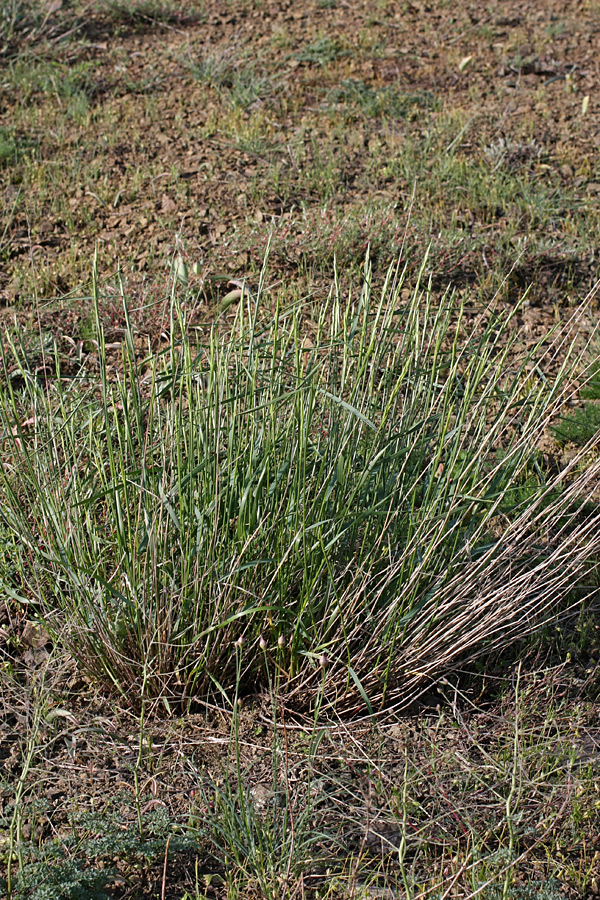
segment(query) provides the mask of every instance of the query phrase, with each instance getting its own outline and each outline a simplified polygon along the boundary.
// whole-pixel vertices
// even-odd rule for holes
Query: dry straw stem
[[[361,697],[357,697],[347,676],[347,663],[328,654],[329,670],[324,689],[330,707],[339,712],[347,705],[357,712],[367,697],[372,709],[382,704],[404,708],[429,689],[441,675],[490,653],[499,652],[563,616],[568,615],[597,596],[597,569],[600,558],[600,513],[596,501],[588,508],[600,485],[600,459],[589,462],[597,454],[600,437],[597,433],[570,461],[566,467],[552,476],[540,493],[512,520],[500,514],[496,523],[493,507],[472,536],[456,573],[437,589],[420,596],[406,617],[393,664],[387,671],[383,690],[380,663],[389,641],[388,625],[397,613],[393,602],[370,637],[351,662],[353,670],[367,673],[360,676]],[[428,560],[435,555],[455,512],[451,505],[442,523],[427,521],[427,529],[416,533],[406,555],[421,546],[422,563],[414,569],[403,589],[408,593],[426,579]],[[589,303],[597,291],[596,287],[563,327],[557,330],[536,365],[556,368],[556,360],[568,358],[584,317],[588,315]],[[511,453],[538,440],[577,392],[569,379],[529,430],[523,429]],[[354,598],[373,586],[371,572],[356,572],[339,606],[350,608]],[[502,418],[489,430],[479,451],[502,440],[516,423]],[[490,526],[502,532],[476,560],[469,558],[470,550],[480,544]],[[403,569],[404,560],[398,561],[381,574],[382,593]],[[584,356],[595,336],[594,331],[580,354]],[[502,465],[485,476],[491,482]],[[296,690],[305,692],[308,683],[303,680]],[[354,639],[350,630],[344,635],[350,645]],[[371,593],[376,606],[377,592]]]

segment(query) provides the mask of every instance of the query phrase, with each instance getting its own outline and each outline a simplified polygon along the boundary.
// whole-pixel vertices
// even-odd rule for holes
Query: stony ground
[[[334,255],[342,274],[360,265],[367,245],[383,265],[400,253],[414,267],[431,244],[429,268],[440,286],[497,288],[513,265],[505,289],[514,293],[529,285],[547,317],[555,304],[575,299],[594,282],[598,219],[600,112],[594,92],[598,81],[598,13],[593,3],[500,3],[492,14],[467,3],[264,2],[187,4],[99,0],[93,4],[53,3],[49,14],[6,32],[0,100],[0,182],[3,198],[0,286],[6,307],[27,305],[34,291],[42,302],[86,283],[97,247],[101,274],[109,275],[118,263],[128,272],[161,274],[179,252],[200,285],[219,275],[253,276],[260,267],[269,239],[272,264],[288,289],[303,290],[330,280]]]
[[[116,343],[123,325],[116,269],[131,301],[140,340],[159,342],[167,322],[170,284],[175,276],[190,289],[191,321],[202,324],[227,313],[220,301],[242,279],[255,286],[268,250],[268,296],[323,302],[336,269],[345,290],[358,284],[367,247],[380,280],[389,263],[400,257],[414,285],[422,265],[434,296],[450,287],[475,310],[496,295],[508,309],[529,290],[516,323],[529,343],[579,304],[596,283],[600,215],[600,8],[593,0],[496,3],[305,0],[176,3],[165,0],[81,0],[25,3],[11,0],[0,13],[0,314],[7,334],[19,332],[32,353],[55,337],[67,362],[90,352],[90,280],[95,253],[102,283],[101,314]],[[426,897],[592,898],[600,893],[600,811],[597,776],[599,738],[597,609],[552,635],[537,657],[530,648],[520,681],[516,662],[495,662],[491,673],[460,673],[404,717],[329,723],[321,729],[280,709],[275,697],[245,697],[236,718],[216,697],[188,712],[132,709],[95,689],[7,597],[0,607],[0,866],[27,874],[29,883],[15,882],[14,897],[46,897],[405,897],[407,870]],[[248,837],[247,817],[262,823],[249,832],[281,847],[281,867],[265,877]],[[214,824],[228,819],[230,845]],[[510,886],[502,873],[516,859]]]

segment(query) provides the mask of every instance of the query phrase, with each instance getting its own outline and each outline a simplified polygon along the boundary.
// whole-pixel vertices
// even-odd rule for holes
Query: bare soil
[[[211,322],[232,278],[255,285],[269,246],[269,296],[326,298],[336,261],[344,285],[358,284],[367,247],[378,278],[399,257],[415,282],[424,256],[435,294],[452,287],[477,308],[497,293],[508,306],[530,291],[516,324],[530,342],[582,302],[597,280],[600,180],[600,8],[591,0],[503,0],[492,7],[474,3],[295,0],[205,0],[201,4],[69,3],[51,3],[0,41],[0,298],[3,328],[35,343],[40,334],[55,336],[73,365],[89,347],[90,275],[96,253],[102,286],[102,315],[117,337],[123,321],[114,274],[120,266],[142,343],[163,336],[175,260],[183,263],[197,322]],[[519,694],[514,662],[494,663],[493,674],[463,673],[407,716],[327,725],[314,759],[306,748],[311,723],[295,720],[264,696],[243,698],[239,715],[241,758],[232,753],[232,715],[214,699],[192,711],[145,710],[145,722],[123,702],[99,693],[9,599],[0,609],[0,858],[5,862],[15,808],[31,860],[63,841],[64,859],[109,876],[106,895],[119,898],[263,897],[260,885],[240,882],[210,855],[205,838],[185,842],[186,826],[201,827],[208,804],[229,777],[260,815],[278,801],[273,786],[273,717],[287,755],[274,766],[281,790],[299,818],[310,782],[317,783],[316,816],[327,837],[315,845],[313,862],[281,887],[282,896],[405,896],[388,886],[398,874],[400,796],[408,784],[409,854],[422,881],[437,872],[450,897],[469,897],[468,861],[477,835],[477,852],[490,857],[506,843],[505,809],[517,733],[521,843],[513,897],[596,897],[600,891],[600,826],[597,779],[600,738],[597,611],[584,621],[586,641],[576,629],[553,638],[555,650],[545,659],[529,657]],[[34,870],[28,894],[54,876],[50,864]]]

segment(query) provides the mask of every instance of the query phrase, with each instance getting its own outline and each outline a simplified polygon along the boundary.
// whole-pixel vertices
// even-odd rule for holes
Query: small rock
[[[172,213],[176,211],[177,207],[176,203],[167,194],[163,194],[161,204],[161,211],[166,214]]]
[[[21,637],[21,642],[26,646],[35,649],[40,649],[50,641],[50,637],[43,625],[37,622],[30,621],[26,621]]]
[[[262,811],[273,798],[274,794],[273,789],[266,784],[262,783],[259,783],[250,788],[249,793],[254,805],[257,810]]]

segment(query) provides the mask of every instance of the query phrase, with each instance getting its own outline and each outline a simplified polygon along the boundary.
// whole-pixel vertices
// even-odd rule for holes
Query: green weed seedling
[[[564,444],[568,442],[581,446],[586,444],[593,439],[600,429],[600,406],[591,402],[586,402],[582,409],[577,409],[570,415],[563,418],[560,423],[552,427],[552,432],[557,441]]]
[[[18,151],[18,144],[11,129],[4,127],[0,128],[0,167],[7,165],[9,165],[17,159]]]
[[[176,828],[162,809],[150,812],[144,816],[145,836],[141,838],[135,824],[125,826],[119,813],[115,809],[96,814],[81,811],[72,818],[71,833],[59,839],[44,842],[42,846],[26,842],[20,844],[20,865],[7,888],[9,900],[20,900],[24,897],[34,900],[56,900],[67,897],[77,900],[106,900],[115,895],[112,886],[117,874],[115,863],[119,862],[136,867],[149,865],[163,860],[167,846],[170,854],[184,853],[197,848],[196,840],[181,833],[172,833]]]
[[[338,38],[333,38],[327,35],[323,35],[312,43],[307,45],[295,54],[296,59],[302,62],[324,66],[328,65],[338,59],[352,54],[352,49],[345,43]]]
[[[355,107],[364,115],[368,117],[397,119],[410,118],[421,114],[422,109],[433,109],[438,105],[433,94],[426,92],[412,94],[408,93],[404,94],[392,88],[384,88],[376,89],[365,83],[354,79],[349,79],[341,82],[340,86],[331,90],[327,96],[328,103],[336,104],[344,104],[350,108]]]
[[[582,446],[593,440],[600,429],[600,405],[596,402],[600,400],[600,366],[599,362],[594,362],[586,368],[584,382],[579,393],[581,398],[584,402],[582,407],[577,409],[569,415],[563,416],[558,424],[552,427],[552,432],[557,441],[564,444],[569,442],[577,445]]]

